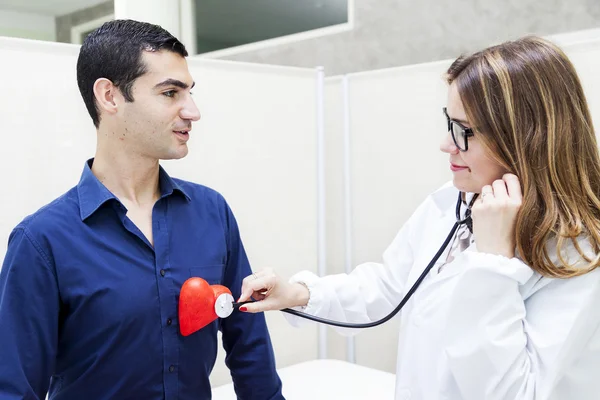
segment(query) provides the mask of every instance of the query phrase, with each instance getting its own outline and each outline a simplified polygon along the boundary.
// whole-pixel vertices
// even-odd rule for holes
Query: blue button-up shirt
[[[239,297],[243,277],[252,274],[234,216],[223,198],[216,192],[203,186],[171,178],[160,168],[161,197],[154,206],[152,216],[154,247],[126,215],[127,209],[91,172],[89,159],[78,185],[19,224],[10,235],[8,249],[0,275],[0,399],[44,399],[48,389],[50,400],[163,399],[211,399],[209,377],[217,355],[217,331],[222,330],[227,365],[231,371],[238,398],[259,400],[282,399],[280,379],[276,373],[273,350],[263,314],[252,314],[236,311],[227,318],[218,320],[189,336],[181,336],[178,324],[178,295],[183,282],[191,277],[202,277],[211,284],[221,284],[229,288],[235,299]]]

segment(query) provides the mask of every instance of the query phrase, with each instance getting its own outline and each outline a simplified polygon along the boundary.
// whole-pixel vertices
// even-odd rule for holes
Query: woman
[[[449,132],[440,147],[449,157],[454,182],[431,194],[406,223],[383,256],[384,264],[370,263],[358,266],[352,273],[319,278],[308,272],[301,272],[286,283],[267,269],[244,279],[241,302],[252,296],[259,301],[245,305],[247,313],[300,306],[305,312],[330,319],[352,322],[371,322],[388,314],[399,302],[424,269],[455,222],[455,200],[462,191],[464,204],[472,204],[472,232],[464,224],[402,312],[398,354],[396,399],[452,400],[533,399],[598,399],[600,395],[600,270],[600,163],[596,139],[582,87],[571,63],[562,51],[544,39],[529,37],[483,50],[470,56],[457,58],[446,73],[449,86],[446,114]]]

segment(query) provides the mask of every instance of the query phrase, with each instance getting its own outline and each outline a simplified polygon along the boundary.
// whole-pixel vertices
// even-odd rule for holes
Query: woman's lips
[[[451,163],[450,163],[450,169],[454,172],[456,172],[466,170],[469,168],[465,166],[463,166],[458,165]]]

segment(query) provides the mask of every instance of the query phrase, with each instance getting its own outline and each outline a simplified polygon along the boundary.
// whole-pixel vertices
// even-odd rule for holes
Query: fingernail
[[[240,307],[239,310],[243,312],[246,312],[247,311],[247,307]]]

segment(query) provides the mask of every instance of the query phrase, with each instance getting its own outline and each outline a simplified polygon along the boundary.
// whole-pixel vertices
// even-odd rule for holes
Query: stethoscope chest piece
[[[215,314],[220,318],[225,318],[229,316],[233,313],[234,309],[233,302],[234,304],[234,297],[229,293],[222,293],[216,298],[215,303]]]

